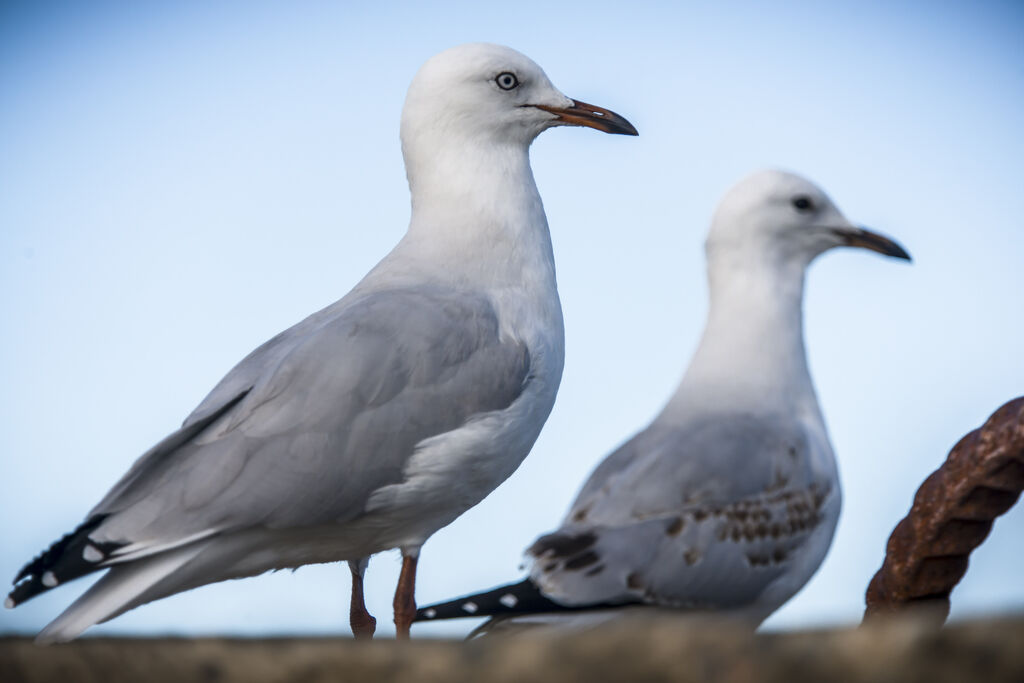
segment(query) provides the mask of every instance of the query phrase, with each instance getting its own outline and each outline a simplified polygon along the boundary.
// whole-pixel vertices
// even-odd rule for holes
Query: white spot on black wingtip
[[[472,601],[468,601],[462,605],[462,609],[466,612],[470,614],[475,614],[478,610],[478,605]]]
[[[429,619],[430,619],[434,618],[437,614],[436,610],[432,608],[431,608],[424,610],[424,616]]]
[[[514,595],[510,593],[507,593],[500,598],[499,602],[505,606],[509,608],[515,607],[518,603],[518,598]]]
[[[52,571],[48,571],[43,574],[41,581],[44,586],[48,588],[52,588],[58,585],[58,581],[56,577]]]
[[[97,548],[91,544],[86,544],[82,553],[83,559],[91,563],[97,563],[104,559],[103,553]]]
[[[9,595],[5,600],[4,605],[6,609],[13,609],[16,605],[15,601]]]

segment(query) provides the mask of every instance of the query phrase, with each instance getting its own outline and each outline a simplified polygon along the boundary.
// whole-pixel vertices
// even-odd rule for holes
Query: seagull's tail
[[[42,630],[36,638],[36,643],[45,644],[72,640],[93,625],[110,619],[134,607],[176,591],[160,585],[162,581],[183,567],[205,549],[206,543],[201,541],[127,563],[113,566],[107,573],[59,616]]]
[[[534,583],[528,578],[518,583],[505,585],[491,590],[440,603],[434,604],[418,609],[414,621],[434,621],[453,618],[495,616],[544,612],[556,612],[571,609],[552,601],[543,595]]]

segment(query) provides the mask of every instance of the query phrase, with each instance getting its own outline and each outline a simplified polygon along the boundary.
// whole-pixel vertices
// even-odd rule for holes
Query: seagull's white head
[[[804,267],[820,254],[835,247],[848,246],[865,248],[896,258],[910,260],[909,254],[892,239],[852,224],[838,209],[824,191],[813,183],[794,174],[776,170],[766,170],[749,175],[728,191],[716,211],[707,240],[708,257],[734,256],[740,261],[756,260]]]
[[[473,144],[517,144],[527,147],[537,135],[549,127],[561,125],[587,126],[610,133],[637,135],[636,129],[627,121],[613,112],[568,98],[555,88],[541,68],[529,58],[510,48],[493,44],[473,43],[455,47],[435,55],[423,65],[410,85],[402,114],[402,139],[405,150],[414,142],[429,141],[439,146],[466,140]]]

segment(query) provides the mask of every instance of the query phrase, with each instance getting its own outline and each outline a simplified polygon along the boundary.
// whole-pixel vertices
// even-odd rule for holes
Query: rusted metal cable
[[[918,490],[909,514],[896,526],[888,541],[884,563],[869,584],[866,595],[865,620],[877,615],[897,612],[911,606],[928,606],[942,623],[949,614],[949,594],[966,572],[970,552],[986,539],[994,520],[1012,507],[1024,488],[1024,396],[1002,405],[981,427],[965,435],[951,451],[945,463],[928,477]]]

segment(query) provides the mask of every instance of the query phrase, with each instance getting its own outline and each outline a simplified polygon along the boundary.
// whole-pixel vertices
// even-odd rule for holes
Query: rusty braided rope
[[[933,612],[943,622],[949,613],[949,594],[967,570],[969,553],[985,540],[991,529],[993,521],[1012,507],[1024,488],[1024,396],[1002,405],[981,427],[965,435],[951,451],[945,463],[928,477],[918,490],[909,513],[896,527],[889,539],[884,562],[867,588],[865,618],[896,612],[910,606],[923,605],[933,608]]]

